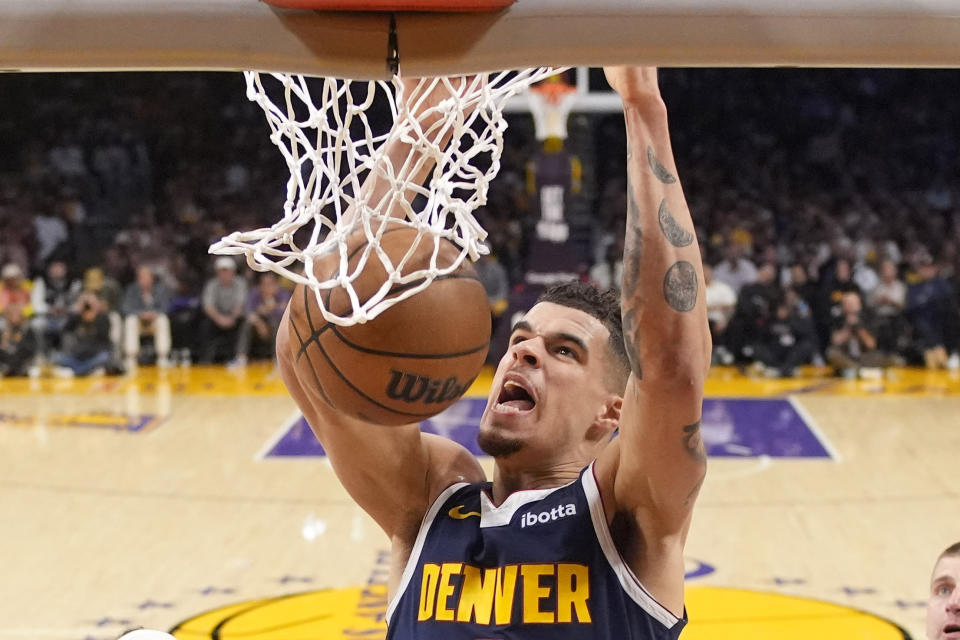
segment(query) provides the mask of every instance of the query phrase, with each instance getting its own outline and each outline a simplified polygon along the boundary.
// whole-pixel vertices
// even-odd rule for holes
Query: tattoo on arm
[[[665,197],[659,205],[658,216],[659,225],[664,235],[673,246],[678,248],[690,245],[693,241],[693,234],[687,231],[680,226],[667,206]]]
[[[696,303],[698,294],[698,282],[695,268],[689,261],[681,260],[674,263],[666,272],[663,283],[664,298],[671,308],[679,312],[688,312],[693,309]]]
[[[665,184],[671,184],[676,182],[676,177],[659,162],[651,146],[647,146],[647,155],[648,163],[652,172],[659,181]]]
[[[682,428],[684,435],[683,439],[685,448],[688,454],[696,461],[700,463],[705,463],[707,459],[705,448],[701,435],[701,420]]]
[[[637,332],[636,321],[636,310],[631,307],[623,313],[622,320],[622,328],[625,348],[633,375],[638,380],[642,380],[642,368],[639,353],[639,336]]]
[[[623,267],[622,286],[624,299],[633,297],[637,291],[640,280],[640,272],[643,247],[643,235],[639,220],[639,209],[633,193],[632,186],[628,184],[628,202],[627,231],[625,241],[624,263]]]

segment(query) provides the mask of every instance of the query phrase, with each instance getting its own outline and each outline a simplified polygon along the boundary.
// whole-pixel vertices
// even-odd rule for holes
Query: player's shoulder
[[[428,461],[428,475],[427,482],[429,497],[428,503],[432,503],[439,495],[452,485],[458,483],[477,483],[486,481],[486,474],[475,455],[460,444],[446,438],[434,434],[422,433],[422,442]]]

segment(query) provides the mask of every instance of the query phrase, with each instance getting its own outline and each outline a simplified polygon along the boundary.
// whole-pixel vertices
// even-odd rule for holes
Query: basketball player
[[[939,557],[935,565],[931,581],[931,590],[927,610],[927,640],[960,640],[960,541],[946,549]]]
[[[420,432],[417,424],[387,428],[340,415],[310,385],[314,379],[290,331],[290,309],[277,338],[282,377],[326,451],[343,486],[391,538],[393,556],[387,638],[436,640],[508,638],[563,639],[677,638],[685,623],[683,549],[695,500],[705,475],[706,457],[700,433],[702,390],[711,354],[700,257],[692,222],[673,167],[665,107],[658,90],[655,68],[608,68],[609,82],[623,98],[628,138],[629,191],[622,299],[581,284],[562,285],[547,292],[515,325],[506,354],[499,363],[480,425],[479,444],[496,462],[491,483],[474,457],[458,443]]]

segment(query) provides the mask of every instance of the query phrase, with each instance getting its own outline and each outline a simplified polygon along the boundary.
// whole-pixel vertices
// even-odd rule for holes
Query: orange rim
[[[559,104],[564,97],[572,93],[576,92],[576,87],[569,84],[560,76],[554,76],[530,87],[530,90],[541,95],[546,102],[550,104]]]

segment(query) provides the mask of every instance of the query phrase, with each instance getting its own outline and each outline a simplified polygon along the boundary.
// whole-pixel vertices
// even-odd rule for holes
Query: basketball
[[[339,411],[364,421],[386,425],[402,425],[432,417],[458,400],[476,378],[485,360],[490,340],[490,310],[485,290],[470,262],[465,260],[455,272],[437,278],[424,290],[396,304],[366,323],[345,327],[324,321],[312,289],[300,285],[290,301],[291,339],[299,379]],[[372,254],[352,284],[361,302],[375,294],[387,277],[381,262]],[[383,233],[380,246],[396,265],[417,239],[417,230],[399,226]],[[403,271],[407,273],[428,267],[435,244],[426,235],[419,240]],[[359,263],[367,239],[362,230],[347,239],[348,272],[352,273]],[[339,287],[322,292],[328,309],[337,314],[350,310],[347,292]],[[316,273],[320,280],[336,277],[341,262],[338,252],[317,260]],[[438,268],[452,265],[461,250],[444,239],[436,259]]]

